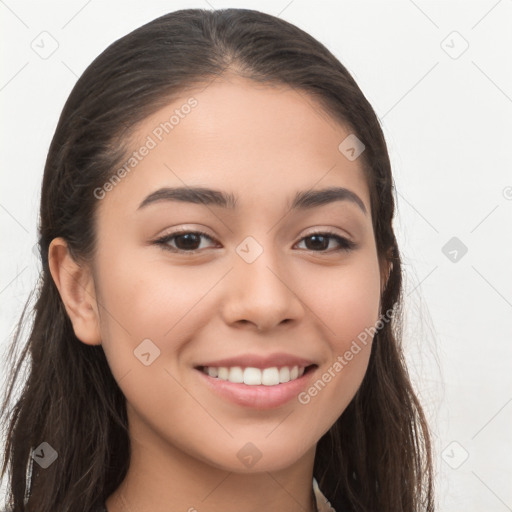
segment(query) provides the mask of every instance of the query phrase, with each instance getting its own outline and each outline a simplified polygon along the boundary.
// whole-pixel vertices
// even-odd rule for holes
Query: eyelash
[[[199,235],[213,241],[215,240],[205,232],[198,230],[184,230],[178,232],[172,233],[164,236],[154,241],[155,244],[161,246],[162,249],[175,253],[194,254],[200,251],[202,249],[184,250],[168,246],[169,241],[177,237],[187,234],[192,234]],[[340,252],[341,251],[349,252],[357,247],[356,243],[333,232],[326,230],[328,231],[320,231],[311,233],[301,239],[299,242],[314,236],[320,236],[336,240],[340,247],[334,250],[318,250],[320,251],[310,250],[311,252],[320,253]]]

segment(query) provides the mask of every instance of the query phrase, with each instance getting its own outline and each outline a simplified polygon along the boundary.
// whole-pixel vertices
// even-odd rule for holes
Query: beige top
[[[313,478],[313,489],[314,493],[318,512],[336,512],[319,488],[318,484],[315,478]]]

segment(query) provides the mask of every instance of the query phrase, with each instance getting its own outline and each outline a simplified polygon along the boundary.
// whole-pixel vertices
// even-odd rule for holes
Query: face
[[[369,191],[360,159],[350,160],[337,148],[351,132],[327,116],[313,98],[288,88],[263,86],[241,78],[225,77],[202,89],[189,92],[148,118],[138,127],[133,146],[133,160],[97,193],[99,198],[97,222],[98,250],[93,264],[102,342],[112,372],[126,398],[131,433],[148,446],[180,453],[231,472],[275,470],[290,466],[311,451],[348,405],[365,375],[371,348],[370,337],[363,343],[357,338],[378,320],[381,281],[371,218]],[[202,196],[193,188],[216,190]]]

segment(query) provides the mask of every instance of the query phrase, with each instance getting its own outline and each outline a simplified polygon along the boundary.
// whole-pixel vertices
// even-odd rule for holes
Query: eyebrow
[[[203,187],[165,187],[149,194],[141,203],[138,208],[139,210],[151,204],[162,201],[178,201],[199,204],[212,205],[231,209],[235,209],[237,204],[237,198],[231,193],[226,193],[222,191]],[[330,187],[319,190],[309,190],[297,192],[289,209],[295,210],[299,210],[312,208],[332,203],[336,201],[347,201],[357,205],[366,216],[367,210],[363,202],[357,194],[347,188],[339,187]]]

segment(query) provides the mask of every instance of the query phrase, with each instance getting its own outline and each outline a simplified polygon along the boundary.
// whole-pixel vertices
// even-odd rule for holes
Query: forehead
[[[163,186],[210,186],[223,189],[236,195],[238,204],[259,199],[260,207],[274,199],[282,202],[284,193],[288,198],[296,190],[342,186],[349,188],[359,195],[369,210],[369,196],[361,158],[350,161],[338,147],[351,134],[351,130],[330,117],[312,96],[289,87],[263,84],[239,77],[227,75],[187,91],[140,123],[131,141],[133,150],[121,164],[124,168],[122,179],[109,191],[100,208],[108,208],[110,204],[135,209],[147,194]]]

